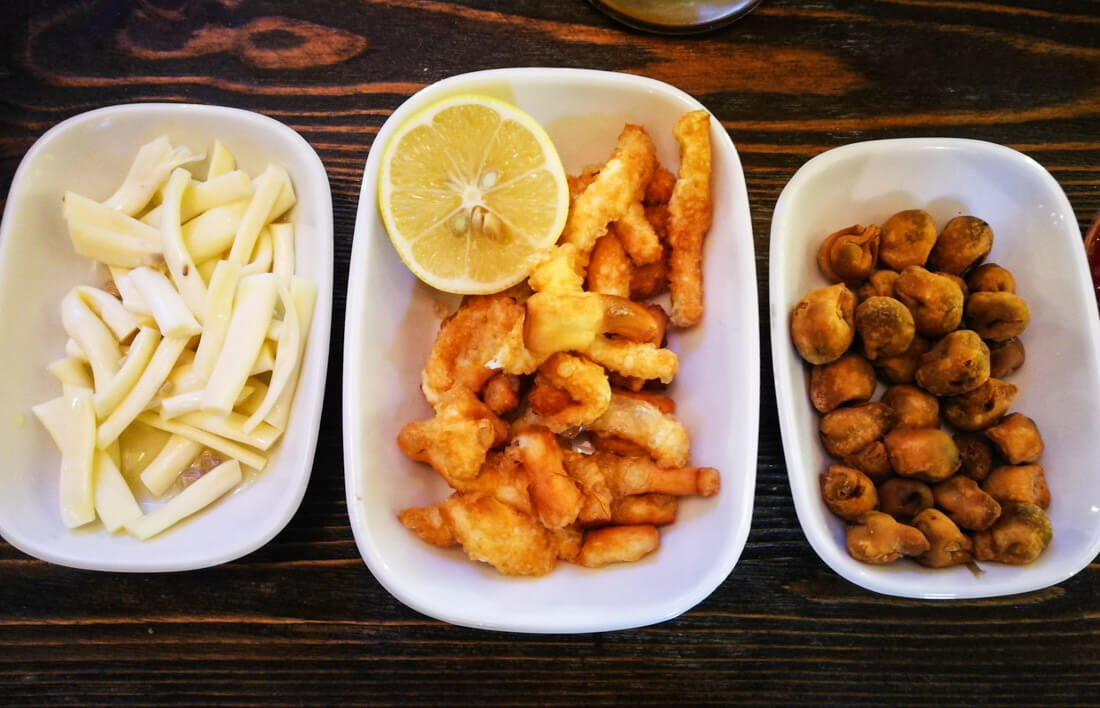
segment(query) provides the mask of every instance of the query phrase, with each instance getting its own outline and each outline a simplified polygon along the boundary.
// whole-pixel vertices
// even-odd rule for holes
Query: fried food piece
[[[935,274],[947,278],[957,285],[960,291],[963,295],[964,303],[969,294],[969,289],[965,281],[961,276],[941,271],[935,271]]]
[[[894,429],[909,428],[938,428],[940,424],[939,412],[940,408],[937,398],[912,385],[904,384],[898,384],[887,389],[881,400],[895,412]]]
[[[416,533],[419,538],[429,544],[443,548],[447,548],[456,545],[458,542],[442,515],[438,503],[420,508],[413,507],[399,512],[398,519],[405,527]]]
[[[924,510],[932,507],[934,503],[932,489],[926,484],[916,479],[898,478],[892,478],[883,483],[878,489],[880,510],[891,515],[900,521],[911,519]]]
[[[961,458],[953,440],[948,434],[936,428],[894,430],[887,434],[884,441],[893,470],[900,476],[915,478],[928,482],[937,482],[948,478],[958,470],[961,464]]]
[[[652,206],[666,204],[671,198],[676,181],[676,175],[664,167],[658,164],[645,188],[643,201],[646,206]]]
[[[577,294],[583,291],[585,263],[587,263],[588,254],[581,254],[573,244],[560,243],[551,248],[534,267],[527,281],[531,291],[561,294]]]
[[[638,266],[654,263],[662,259],[663,251],[661,238],[646,217],[645,209],[640,201],[633,201],[627,208],[623,215],[613,224],[623,247],[633,263]]]
[[[965,433],[958,433],[952,437],[959,450],[961,461],[960,473],[979,482],[987,478],[992,468],[993,456],[992,447],[988,441],[976,435]]]
[[[631,204],[640,199],[656,165],[655,148],[651,138],[641,126],[627,124],[620,134],[617,144],[611,156],[588,186],[575,198],[560,240],[561,243],[575,246],[583,264],[587,265],[587,257],[598,239],[606,232],[608,224],[622,218]]]
[[[664,203],[645,207],[645,216],[663,244],[667,246],[669,212],[667,203]],[[665,253],[665,264],[667,267],[667,253]]]
[[[535,519],[512,508],[489,496],[456,493],[438,506],[442,516],[454,536],[472,560],[488,563],[504,574],[533,576],[546,575],[556,564],[558,549],[547,529]]]
[[[630,283],[630,298],[636,300],[647,299],[663,293],[668,288],[668,269],[667,262],[663,259],[654,263],[634,268]]]
[[[554,433],[562,433],[572,428],[588,425],[605,412],[611,400],[611,390],[607,376],[602,367],[582,357],[559,351],[549,358],[538,370],[529,399],[530,404],[547,428]],[[560,405],[560,398],[546,395],[547,387],[564,392],[567,397],[565,406]]]
[[[1044,444],[1036,424],[1031,418],[1019,413],[1013,413],[1003,418],[996,424],[986,429],[985,434],[992,442],[1000,454],[1011,464],[1016,465],[1036,462],[1044,449]]]
[[[873,564],[882,564],[892,562],[904,555],[917,556],[929,550],[930,546],[928,541],[918,529],[901,524],[888,514],[872,510],[860,517],[855,525],[848,526],[846,533],[846,546],[850,555],[857,560]]]
[[[905,210],[892,215],[881,227],[879,254],[880,261],[890,268],[899,271],[911,266],[925,264],[938,236],[934,221],[928,213],[922,210]]]
[[[868,401],[874,393],[876,385],[874,370],[865,358],[855,353],[849,353],[830,363],[816,366],[811,370],[809,395],[814,406],[820,413],[827,413],[837,408],[844,403]]]
[[[602,474],[604,481],[614,498],[649,493],[659,493],[674,496],[697,495],[706,497],[716,495],[720,487],[719,475],[716,469],[691,467],[669,468],[661,467],[648,457],[625,457],[603,452],[586,455],[566,451],[564,458],[568,473],[576,479],[588,479],[591,475],[587,468],[594,467]]]
[[[435,406],[446,392],[457,386],[477,393],[505,362],[513,373],[530,373],[526,369],[533,370],[532,362],[523,347],[524,308],[507,295],[468,297],[455,313],[442,322],[439,332],[432,346],[422,374],[422,390],[429,403]]]
[[[889,383],[898,384],[912,383],[915,379],[915,373],[920,363],[920,358],[932,347],[928,340],[916,334],[907,350],[900,355],[889,357],[880,357],[873,362],[874,369]]]
[[[637,525],[610,526],[602,528],[590,530],[585,533],[583,545],[576,561],[580,565],[592,568],[599,567],[618,562],[631,562],[636,561],[657,549],[659,545],[659,533],[654,525]]]
[[[876,440],[880,440],[893,425],[893,411],[885,404],[876,402],[862,404],[851,407],[839,408],[823,416],[820,422],[819,430],[824,446],[829,453],[840,458],[854,454]]]
[[[1016,294],[1007,292],[977,292],[972,294],[966,303],[966,320],[970,327],[984,339],[1003,341],[1016,337],[1026,329],[1030,321],[1030,311],[1026,302]]]
[[[1023,565],[1033,562],[1049,545],[1053,536],[1050,522],[1043,510],[1036,505],[1009,503],[1004,506],[1001,516],[991,528],[973,535],[974,551],[976,559],[984,561],[994,561],[1015,565]]]
[[[521,465],[528,475],[530,496],[539,520],[546,528],[557,529],[574,524],[581,509],[583,496],[573,479],[565,472],[562,451],[554,435],[546,429],[522,431],[514,436],[505,452]]]
[[[678,177],[669,201],[668,240],[670,248],[669,261],[669,285],[672,302],[671,320],[676,326],[685,327],[694,325],[701,321],[703,313],[702,253],[703,240],[712,222],[712,205],[710,187],[711,166],[710,127],[710,115],[705,111],[699,110],[684,114],[676,123],[673,133],[680,146],[681,162]]]
[[[501,372],[496,372],[486,383],[482,392],[482,397],[487,407],[498,416],[506,414],[516,409],[520,403],[519,393],[521,381],[518,375]]]
[[[962,528],[979,531],[989,528],[1001,514],[1001,506],[993,497],[981,489],[975,481],[968,477],[957,475],[937,484],[933,488],[933,494],[936,506],[946,511],[951,519]]]
[[[634,456],[643,457],[648,456],[648,452],[643,448],[637,444],[613,435],[602,435],[596,434],[591,437],[591,442],[596,450],[621,456],[630,457]]]
[[[657,526],[673,523],[676,519],[678,508],[678,499],[673,496],[662,494],[653,493],[621,497],[614,500],[611,507],[611,523],[615,525],[623,525],[646,524]]]
[[[877,262],[879,246],[880,230],[878,226],[872,225],[864,227],[857,224],[840,230],[828,236],[819,248],[818,263],[822,273],[829,281],[853,283],[871,276]]]
[[[1050,491],[1046,481],[1043,468],[1035,463],[1030,465],[1006,466],[997,467],[982,483],[982,489],[999,502],[1004,503],[1010,502],[1034,504],[1044,509],[1049,507],[1051,500]]]
[[[660,333],[660,324],[654,314],[643,305],[618,296],[580,292],[573,294],[540,291],[531,296],[525,303],[526,311],[523,340],[527,348],[536,356],[546,357],[558,351],[583,351],[602,334],[615,334],[635,342],[648,342]]]
[[[567,180],[570,192],[570,201],[574,201],[583,193],[599,174],[602,166],[593,164],[585,166],[580,174],[576,176],[567,176]]]
[[[1001,418],[1007,411],[1019,390],[1015,385],[990,377],[986,382],[974,390],[961,395],[944,398],[943,410],[944,416],[951,425],[960,430],[967,431],[975,431],[985,429]]]
[[[921,356],[915,378],[917,384],[929,392],[939,396],[959,395],[976,389],[989,379],[990,363],[988,348],[976,332],[968,330],[958,330],[945,336],[931,349]]]
[[[1011,338],[1000,342],[991,341],[987,343],[990,353],[991,377],[1002,378],[1014,372],[1024,364],[1026,357],[1024,346],[1018,338]]]
[[[864,351],[868,359],[874,360],[880,356],[893,356],[901,354],[908,349],[915,334],[915,323],[911,313],[901,302],[891,297],[874,296],[860,303],[855,311],[855,321],[857,330],[863,343]]]
[[[584,535],[582,530],[574,526],[560,529],[548,529],[549,538],[557,558],[570,562],[576,563],[582,549]]]
[[[676,404],[675,400],[665,395],[652,391],[626,391],[619,389],[613,389],[613,393],[618,396],[635,400],[648,402],[666,415],[674,415],[676,410]]]
[[[895,284],[895,292],[898,299],[911,311],[917,333],[927,337],[936,337],[944,335],[958,328],[963,316],[964,297],[960,286],[949,277],[932,273],[917,264],[906,268],[900,274]]]
[[[994,263],[985,263],[974,269],[967,278],[967,284],[971,293],[980,292],[1004,292],[1015,293],[1016,289],[1015,279],[1010,271]]]
[[[857,295],[860,302],[874,296],[894,297],[895,293],[895,283],[900,274],[891,270],[876,270],[869,275],[867,279],[857,290]]]
[[[823,500],[832,512],[839,517],[848,521],[854,521],[867,512],[878,508],[879,500],[874,484],[864,473],[857,469],[841,465],[833,464],[819,478]]]
[[[589,428],[593,433],[613,435],[640,445],[663,467],[674,468],[685,466],[688,461],[690,440],[686,428],[679,422],[649,402],[613,393],[609,405],[603,414],[590,424]]]
[[[457,492],[494,497],[499,501],[527,515],[536,516],[536,508],[531,496],[531,478],[527,471],[519,462],[514,454],[498,451],[491,451],[477,476],[471,479],[454,479],[448,481]]]
[[[659,347],[649,342],[638,342],[602,337],[597,337],[584,348],[583,352],[593,361],[607,369],[628,377],[646,380],[658,380],[666,384],[671,382],[678,369],[678,357],[671,350]]]
[[[463,387],[455,387],[443,394],[436,407],[436,414],[430,419],[412,422],[403,427],[396,439],[400,448],[410,459],[429,463],[449,484],[453,481],[476,477],[490,449],[508,438],[508,426],[470,391]]]
[[[839,283],[812,291],[804,296],[792,311],[790,325],[792,339],[800,355],[810,364],[826,364],[836,360],[847,351],[855,335],[855,295],[843,284]]]
[[[891,476],[893,472],[884,443],[876,440],[858,451],[843,458],[845,465],[858,469],[868,476],[871,480],[877,484],[881,483]]]
[[[577,517],[577,522],[584,525],[603,524],[611,521],[615,497],[607,483],[603,472],[598,464],[588,461],[588,456],[568,449],[562,451],[565,470],[576,483],[583,496],[582,504]]]
[[[959,216],[952,219],[947,223],[937,239],[928,259],[929,266],[933,269],[956,275],[960,275],[973,265],[982,261],[990,253],[993,243],[993,231],[986,222],[974,216]]]
[[[597,241],[592,253],[587,272],[587,289],[592,292],[629,298],[633,267],[618,237],[616,228],[614,226]]]
[[[929,550],[917,556],[918,563],[927,567],[940,568],[965,564],[973,561],[972,542],[952,520],[936,509],[925,509],[913,518],[911,524],[921,532],[929,542],[930,546]]]

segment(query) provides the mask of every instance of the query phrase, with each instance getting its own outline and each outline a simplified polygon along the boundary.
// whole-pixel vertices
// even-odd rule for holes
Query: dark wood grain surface
[[[766,288],[770,215],[783,184],[808,157],[860,139],[917,136],[971,137],[1007,144],[1040,161],[1064,187],[1083,230],[1100,209],[1100,3],[1095,0],[765,0],[751,16],[727,28],[696,38],[661,38],[625,30],[581,0],[440,2],[433,0],[85,0],[77,2],[9,0],[0,4],[0,194],[5,196],[18,162],[37,137],[67,116],[113,103],[156,100],[214,103],[265,112],[300,131],[320,153],[331,179],[336,225],[336,289],[327,397],[312,480],[299,513],[268,547],[222,567],[184,574],[128,575],[73,571],[29,558],[0,541],[0,704],[403,704],[704,704],[1095,705],[1100,702],[1100,565],[1045,591],[1010,598],[929,604],[874,595],[839,578],[819,561],[798,527],[784,468],[770,368]],[[750,539],[734,572],[707,600],[679,618],[651,628],[587,636],[525,636],[460,629],[419,615],[394,600],[367,571],[351,538],[344,497],[339,405],[343,315],[354,218],[363,164],[379,125],[410,94],[434,81],[463,71],[521,65],[585,67],[631,72],[667,81],[695,95],[723,122],[739,149],[748,182],[758,263],[763,390],[755,511]]]

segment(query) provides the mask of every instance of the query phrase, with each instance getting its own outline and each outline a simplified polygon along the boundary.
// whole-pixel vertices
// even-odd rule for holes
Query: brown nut
[[[858,519],[857,524],[848,527],[846,533],[846,546],[851,557],[864,562],[875,564],[889,563],[896,560],[902,555],[917,556],[931,548],[929,542],[920,531],[912,527],[898,523],[891,515],[871,510]]]
[[[904,353],[891,357],[880,357],[873,362],[873,366],[886,381],[896,384],[903,383],[912,383],[915,379],[915,373],[919,365],[920,359],[931,347],[929,341],[917,335]]]
[[[902,478],[892,478],[883,483],[878,490],[880,510],[893,516],[901,521],[907,521],[924,510],[933,507],[934,499],[931,488],[926,484],[918,480]]]
[[[991,444],[984,438],[973,434],[965,433],[958,433],[952,437],[960,453],[961,463],[959,473],[980,482],[985,479],[991,473],[993,458],[993,452]]]
[[[929,482],[938,482],[951,476],[959,469],[961,462],[958,450],[950,436],[941,430],[934,428],[894,430],[887,434],[884,441],[892,468],[900,476],[914,478]]]
[[[1016,294],[1005,292],[977,292],[972,294],[966,303],[965,312],[968,326],[975,331],[984,339],[1003,341],[1016,337],[1026,329],[1030,320],[1030,312],[1027,303]]]
[[[856,327],[863,343],[864,351],[868,359],[873,360],[881,356],[893,356],[901,354],[906,351],[912,342],[915,331],[912,314],[901,302],[891,297],[875,296],[861,302],[855,310]]]
[[[874,296],[878,296],[893,297],[895,292],[894,287],[899,274],[895,271],[889,270],[877,270],[871,274],[863,284],[858,288],[857,295],[859,300],[862,301]]]
[[[959,288],[963,295],[964,301],[969,296],[969,289],[965,281],[960,276],[942,271],[936,271],[935,274],[947,278],[956,284]]]
[[[1041,508],[1032,504],[1006,503],[1001,516],[990,529],[976,533],[972,536],[975,558],[984,561],[995,561],[1008,564],[1019,565],[1032,563],[1052,541],[1052,528],[1048,518]]]
[[[884,444],[877,440],[867,446],[850,455],[843,457],[844,463],[861,471],[877,484],[881,483],[891,476],[892,470]]]
[[[834,361],[844,354],[850,346],[855,334],[854,318],[855,296],[844,284],[838,284],[811,291],[797,304],[792,313],[790,325],[792,338],[797,349],[802,357],[811,364],[824,364]]]
[[[997,424],[986,429],[985,434],[993,443],[999,453],[1011,464],[1016,465],[1036,462],[1044,449],[1044,444],[1035,422],[1028,417],[1019,413],[1013,413],[1000,420]]]
[[[987,223],[977,217],[969,216],[960,216],[952,219],[947,223],[937,239],[928,259],[929,265],[935,269],[958,275],[974,264],[978,263],[988,255],[993,245],[993,232]]]
[[[971,293],[980,292],[1006,292],[1015,293],[1016,285],[1013,275],[1006,269],[994,263],[985,263],[974,269],[967,278],[967,284]]]
[[[994,523],[1001,513],[1000,504],[990,495],[981,489],[975,481],[968,477],[957,475],[933,486],[933,493],[936,506],[947,512],[950,518],[961,527],[971,530],[984,530]]]
[[[991,377],[983,384],[972,391],[957,396],[945,397],[942,409],[945,420],[956,428],[965,431],[978,431],[988,427],[1000,419],[1007,411],[1018,391],[1018,386]]]
[[[840,458],[853,454],[882,437],[892,426],[893,414],[887,405],[875,402],[837,409],[823,416],[820,422],[820,432],[824,446],[830,454]]]
[[[958,330],[947,335],[921,357],[915,376],[916,383],[929,392],[940,396],[957,395],[974,390],[988,380],[990,367],[988,347],[975,332],[968,330]]]
[[[938,510],[929,508],[922,511],[912,519],[911,524],[923,534],[929,542],[931,548],[917,557],[917,561],[923,566],[936,568],[949,567],[968,563],[973,561],[972,542],[951,519]]]
[[[957,283],[949,277],[930,272],[919,265],[915,265],[904,268],[895,284],[895,295],[912,313],[917,333],[927,337],[937,337],[957,329],[963,317],[964,299],[963,292]]]
[[[1002,378],[1014,372],[1024,364],[1026,356],[1024,346],[1018,338],[1013,338],[1000,342],[986,342],[990,352],[991,377]]]
[[[1002,466],[995,469],[981,485],[984,490],[999,502],[1030,503],[1045,509],[1049,507],[1051,499],[1049,488],[1046,482],[1043,468],[1038,464],[1014,466]]]
[[[877,261],[879,246],[879,227],[874,225],[863,227],[859,225],[853,225],[832,234],[826,238],[819,249],[818,258],[819,267],[827,279],[834,282],[855,282],[867,278],[873,271]]]
[[[828,413],[845,403],[868,401],[873,394],[876,386],[874,370],[865,358],[855,353],[849,353],[830,363],[816,366],[812,369],[810,379],[810,400],[820,413]]]
[[[874,484],[865,474],[858,470],[841,465],[832,464],[827,472],[820,475],[820,484],[823,499],[831,511],[839,517],[848,521],[854,521],[863,514],[878,508],[878,497]]]
[[[880,237],[879,260],[889,267],[899,271],[911,265],[920,265],[925,263],[937,239],[937,233],[935,223],[929,214],[922,210],[906,210],[894,214],[883,224]]]
[[[939,411],[940,407],[937,398],[912,385],[904,384],[898,384],[887,389],[881,400],[893,410],[895,415],[894,429],[908,428],[935,428],[940,426]]]

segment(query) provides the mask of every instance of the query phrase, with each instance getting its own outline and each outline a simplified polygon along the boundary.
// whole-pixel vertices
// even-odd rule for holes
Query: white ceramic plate
[[[670,345],[680,355],[680,372],[671,391],[678,403],[678,416],[692,433],[694,463],[720,468],[723,490],[714,498],[685,500],[678,522],[662,531],[661,549],[642,561],[592,571],[563,563],[545,578],[506,578],[488,566],[469,561],[461,550],[428,547],[396,520],[400,510],[446,499],[449,489],[428,466],[406,460],[394,441],[403,424],[431,415],[419,389],[421,370],[439,326],[432,304],[443,295],[421,284],[397,258],[378,215],[376,197],[381,148],[399,123],[432,101],[455,93],[476,92],[501,98],[529,112],[546,127],[570,173],[607,158],[625,122],[644,124],[655,139],[661,163],[676,169],[679,151],[670,131],[679,115],[702,106],[688,95],[663,83],[629,75],[565,69],[510,69],[461,75],[432,85],[405,102],[379,131],[366,165],[356,224],[345,329],[344,440],[348,509],[358,546],[373,575],[399,600],[425,614],[466,626],[530,632],[577,632],[610,630],[654,623],[678,615],[705,598],[730,573],[744,545],[750,523],[756,459],[759,383],[758,320],[751,226],[745,185],[737,153],[718,121],[712,123],[715,213],[706,248],[706,319],[700,328],[673,336]]]
[[[266,116],[231,108],[178,104],[133,104],[101,109],[78,115],[52,128],[31,147],[15,174],[0,230],[0,421],[0,490],[0,534],[18,549],[49,562],[80,568],[117,571],[175,571],[211,566],[240,557],[263,545],[284,527],[299,506],[311,472],[325,384],[331,314],[333,240],[331,198],[326,172],[311,146],[293,130]],[[48,435],[31,412],[31,406],[59,395],[60,385],[45,369],[46,364],[64,355],[65,334],[57,311],[62,297],[75,283],[102,283],[90,260],[74,253],[61,213],[61,196],[68,189],[96,199],[105,199],[122,180],[140,145],[162,134],[207,155],[216,137],[234,153],[241,168],[255,176],[271,161],[288,169],[300,200],[291,214],[296,224],[296,249],[299,273],[317,284],[319,292],[295,403],[287,429],[263,473],[205,511],[147,542],[107,533],[98,522],[72,532],[62,524],[57,506],[59,455]]]
[[[773,361],[784,448],[796,509],[804,532],[821,558],[846,579],[883,594],[932,599],[968,598],[1006,595],[1044,588],[1067,579],[1085,567],[1100,552],[1100,477],[1095,470],[1094,442],[1100,438],[1100,328],[1094,296],[1075,215],[1057,182],[1035,161],[1009,148],[979,141],[952,139],[910,139],[866,142],[831,150],[808,161],[792,178],[778,200],[772,223],[770,253],[770,308]],[[1012,408],[1035,419],[1047,445],[1041,459],[1054,500],[1048,512],[1054,529],[1054,542],[1035,563],[1023,568],[983,562],[985,573],[977,577],[966,568],[926,569],[908,560],[884,566],[870,566],[851,559],[844,548],[844,524],[829,512],[820,497],[818,477],[830,460],[818,440],[818,415],[807,397],[809,369],[797,355],[788,334],[789,312],[806,292],[828,284],[816,266],[817,249],[826,235],[852,223],[881,223],[894,212],[911,207],[928,210],[940,228],[952,217],[968,213],[988,221],[995,234],[990,259],[1014,272],[1018,292],[1031,306],[1031,324],[1021,338],[1026,347],[1027,363],[1009,379],[1021,388]]]

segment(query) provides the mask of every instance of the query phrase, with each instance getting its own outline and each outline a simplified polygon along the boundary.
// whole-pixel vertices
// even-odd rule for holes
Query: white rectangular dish
[[[660,549],[640,562],[590,570],[566,564],[539,579],[505,577],[486,565],[471,562],[460,549],[442,550],[423,543],[397,520],[399,510],[443,500],[450,490],[429,466],[407,460],[394,441],[407,422],[428,417],[431,411],[420,391],[420,373],[440,324],[434,303],[443,298],[453,307],[457,301],[420,283],[396,256],[379,217],[376,198],[382,148],[398,124],[439,98],[460,93],[479,93],[502,99],[528,112],[546,128],[570,174],[607,158],[625,122],[644,124],[656,143],[660,161],[674,171],[680,162],[672,127],[681,114],[702,107],[693,98],[663,83],[630,75],[567,69],[509,69],[461,75],[435,84],[406,101],[380,130],[366,164],[356,223],[345,329],[343,413],[346,484],[349,515],[359,549],[375,577],[399,600],[420,612],[460,625],[522,632],[586,632],[629,628],[672,618],[703,600],[728,576],[743,549],[751,519],[756,460],[759,389],[758,319],[751,225],[744,179],[736,150],[720,123],[712,121],[714,221],[705,249],[706,314],[701,326],[672,336],[669,346],[680,356],[680,371],[670,393],[678,403],[677,413],[692,435],[694,463],[720,469],[722,491],[714,498],[685,500],[677,522],[663,530]]]
[[[129,104],[79,114],[49,130],[31,147],[14,176],[0,229],[0,373],[0,448],[5,462],[0,471],[0,535],[25,553],[53,563],[84,569],[137,572],[189,570],[227,562],[259,548],[283,528],[299,507],[311,472],[320,419],[327,366],[332,294],[333,244],[331,195],[325,169],[310,145],[291,128],[259,114],[231,108],[181,104]],[[207,156],[216,137],[235,154],[240,168],[257,175],[270,162],[282,165],[290,175],[299,199],[293,210],[298,272],[318,286],[318,295],[293,409],[283,439],[275,445],[265,470],[220,501],[177,527],[144,543],[121,533],[112,536],[98,522],[75,530],[66,529],[58,512],[58,451],[30,407],[59,395],[60,385],[45,369],[46,364],[64,355],[66,337],[58,312],[61,297],[77,283],[103,283],[90,260],[74,253],[61,211],[62,196],[67,189],[98,200],[106,198],[123,179],[140,145],[162,134]]]
[[[882,594],[929,599],[974,598],[1014,594],[1043,588],[1067,579],[1085,567],[1100,552],[1100,477],[1095,472],[1093,448],[1100,435],[1100,333],[1096,303],[1075,216],[1059,184],[1035,161],[1007,147],[979,141],[955,139],[903,139],[860,143],[831,150],[808,161],[788,183],[777,202],[770,237],[770,311],[774,374],[786,462],[797,513],[806,536],[823,560],[846,579]],[[1030,326],[1020,337],[1026,348],[1026,364],[1009,379],[1021,389],[1011,409],[1034,418],[1047,444],[1041,459],[1053,500],[1048,512],[1054,531],[1053,544],[1031,565],[1020,567],[981,562],[983,574],[975,575],[965,567],[928,570],[909,560],[878,567],[853,560],[845,549],[844,523],[829,512],[821,498],[818,479],[830,461],[818,437],[819,416],[807,396],[810,367],[800,359],[789,337],[789,312],[806,292],[828,284],[817,265],[817,249],[828,234],[852,224],[879,224],[896,211],[915,208],[928,210],[940,229],[952,217],[969,213],[990,223],[995,237],[988,261],[1001,264],[1015,274],[1018,294],[1031,306]]]

